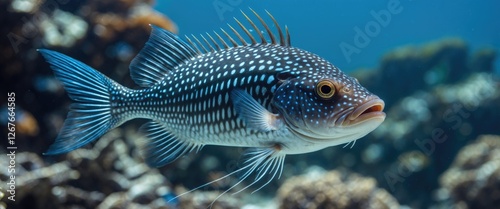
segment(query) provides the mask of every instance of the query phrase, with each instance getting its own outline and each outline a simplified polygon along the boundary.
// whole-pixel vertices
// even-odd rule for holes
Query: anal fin
[[[165,126],[158,122],[154,121],[150,121],[142,126],[140,129],[141,132],[145,133],[149,141],[147,145],[144,153],[147,164],[153,167],[160,167],[166,164],[170,163],[174,161],[180,157],[194,150],[200,150],[203,145],[190,142],[186,142],[178,138],[168,130]]]

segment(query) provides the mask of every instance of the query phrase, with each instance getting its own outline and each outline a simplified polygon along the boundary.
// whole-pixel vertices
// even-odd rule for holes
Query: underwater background
[[[89,146],[63,155],[49,156],[42,155],[57,136],[68,111],[71,101],[45,61],[34,49],[45,48],[61,52],[87,64],[125,86],[137,88],[129,76],[128,64],[148,40],[151,23],[182,35],[201,34],[236,24],[233,17],[243,20],[240,10],[248,13],[250,7],[262,14],[268,9],[282,26],[287,25],[291,34],[292,45],[320,55],[359,80],[361,84],[385,101],[386,121],[374,131],[356,142],[354,147],[330,147],[313,153],[287,156],[282,177],[251,195],[252,188],[235,195],[224,195],[213,204],[214,208],[500,208],[500,104],[498,51],[500,47],[500,3],[494,0],[476,1],[428,1],[414,0],[354,1],[290,1],[196,0],[174,1],[128,0],[14,0],[0,1],[1,33],[0,48],[1,82],[0,121],[4,138],[0,145],[0,208],[206,208],[223,191],[230,187],[237,179],[231,179],[200,189],[169,202],[174,196],[236,170],[243,148],[206,146],[198,153],[187,156],[161,168],[148,168],[139,152],[145,140],[137,131],[146,120],[134,120],[110,132]],[[15,98],[15,138],[8,138],[9,108],[10,98]],[[15,160],[8,154],[15,150]]]

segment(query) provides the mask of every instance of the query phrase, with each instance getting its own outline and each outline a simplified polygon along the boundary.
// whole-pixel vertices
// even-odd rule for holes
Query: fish
[[[242,166],[234,171],[198,188],[238,173],[241,179],[221,195],[232,189],[250,176],[255,175],[255,179],[237,193],[265,179],[260,189],[282,174],[285,157],[289,155],[307,153],[342,144],[354,146],[355,141],[376,129],[385,119],[384,101],[361,85],[357,79],[348,75],[328,61],[315,54],[292,46],[288,26],[283,30],[272,15],[266,11],[278,33],[272,32],[268,24],[258,13],[250,9],[265,30],[260,29],[249,16],[241,12],[253,30],[234,18],[241,31],[228,24],[231,33],[221,28],[222,35],[216,33],[182,38],[153,24],[150,36],[145,45],[131,62],[129,67],[132,80],[141,88],[135,89],[127,88],[85,64],[63,54],[46,49],[38,50],[52,68],[57,79],[61,81],[70,98],[73,102],[64,124],[55,141],[44,154],[49,155],[66,153],[79,148],[96,140],[109,131],[132,119],[141,118],[150,120],[139,129],[148,139],[144,154],[145,161],[152,167],[160,167],[172,162],[188,153],[200,151],[205,145],[247,148],[244,154]],[[240,32],[249,37],[244,39]]]

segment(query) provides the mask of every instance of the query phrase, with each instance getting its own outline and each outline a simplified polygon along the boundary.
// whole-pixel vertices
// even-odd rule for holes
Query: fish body
[[[105,133],[131,119],[140,118],[151,119],[141,129],[149,139],[145,160],[152,166],[162,166],[194,150],[198,150],[207,145],[250,147],[244,166],[232,173],[243,172],[242,180],[257,172],[257,178],[251,185],[267,175],[280,176],[285,155],[311,152],[331,146],[353,142],[370,132],[383,122],[385,115],[382,111],[384,106],[383,101],[360,85],[356,79],[345,74],[331,63],[312,53],[291,46],[288,30],[283,34],[275,19],[270,16],[278,29],[279,39],[274,36],[265,22],[254,12],[272,41],[267,41],[252,21],[244,14],[261,39],[259,44],[241,23],[237,22],[249,37],[251,42],[245,41],[237,31],[230,27],[242,44],[237,44],[233,37],[224,31],[225,40],[215,32],[219,42],[207,34],[212,43],[202,36],[205,45],[195,37],[197,45],[188,38],[187,42],[167,31],[154,26],[149,40],[130,65],[132,79],[143,88],[135,90],[123,86],[84,64],[62,54],[48,50],[39,50],[50,64],[57,78],[62,81],[71,99],[75,101],[71,106],[68,116],[58,137],[46,154],[60,154],[79,148],[97,139]]]

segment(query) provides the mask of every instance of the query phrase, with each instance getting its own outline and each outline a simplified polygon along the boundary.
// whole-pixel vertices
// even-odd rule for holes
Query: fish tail
[[[113,128],[119,125],[119,120],[112,115],[112,108],[110,100],[113,91],[121,86],[99,72],[84,64],[63,54],[50,50],[40,49],[39,51],[50,65],[54,72],[56,77],[62,82],[69,96],[74,102],[70,107],[70,111],[58,136],[55,141],[49,148],[45,155],[49,155],[65,153],[81,147],[97,139]]]

